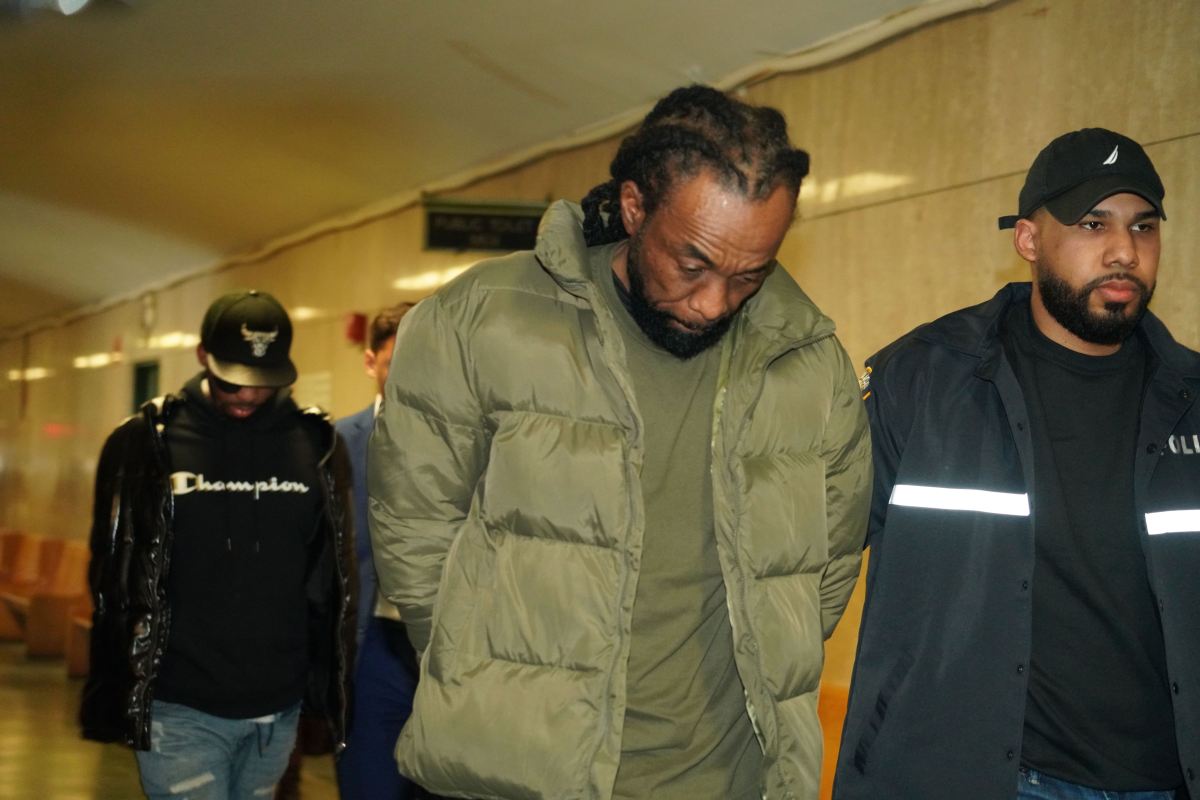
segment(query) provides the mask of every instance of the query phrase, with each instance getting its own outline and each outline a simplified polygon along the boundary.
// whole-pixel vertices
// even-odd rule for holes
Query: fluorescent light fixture
[[[32,367],[22,370],[9,370],[7,376],[10,381],[34,381],[47,378],[54,374],[52,370],[42,367]]]
[[[200,342],[200,338],[197,334],[175,331],[150,337],[141,343],[144,348],[151,349],[176,349],[194,347]]]
[[[120,363],[122,360],[122,354],[117,352],[101,352],[77,357],[73,359],[73,366],[78,369],[100,368],[115,363]]]
[[[289,316],[293,321],[300,322],[315,319],[324,316],[324,312],[320,309],[304,306],[300,306],[293,309],[289,312]]]
[[[454,266],[438,270],[432,270],[398,279],[392,283],[394,289],[412,291],[431,291],[445,284],[467,270],[472,264]]]

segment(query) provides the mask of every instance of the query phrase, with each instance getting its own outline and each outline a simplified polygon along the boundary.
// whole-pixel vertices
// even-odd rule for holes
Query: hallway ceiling
[[[357,0],[353,3],[275,0],[96,0],[72,17],[45,10],[18,12],[13,8],[35,0],[0,1],[0,339],[44,319],[203,268],[319,222],[471,170],[638,109],[677,85],[698,81],[727,85],[730,76],[904,11],[946,0],[646,0],[468,2],[464,0]]]

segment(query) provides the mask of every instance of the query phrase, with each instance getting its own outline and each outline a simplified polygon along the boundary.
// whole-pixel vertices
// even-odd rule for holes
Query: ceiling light
[[[143,347],[149,349],[172,349],[193,347],[200,343],[199,335],[176,331],[149,337],[141,343]]]
[[[299,322],[310,320],[323,316],[324,312],[320,309],[304,306],[299,306],[291,310],[289,314],[290,318],[294,321]]]
[[[7,376],[10,381],[35,381],[49,377],[53,374],[52,370],[42,367],[32,367],[22,370],[9,370]]]
[[[77,357],[73,359],[73,366],[78,369],[100,368],[115,363],[120,363],[122,360],[122,354],[117,352],[101,352]]]

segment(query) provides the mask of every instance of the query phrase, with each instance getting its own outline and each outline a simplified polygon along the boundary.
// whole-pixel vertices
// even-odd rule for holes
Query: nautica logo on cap
[[[262,331],[250,331],[243,322],[241,328],[241,332],[244,340],[251,344],[253,357],[263,357],[266,353],[269,345],[276,340],[278,333],[278,328],[270,332]]]
[[[1115,145],[1113,150],[1107,158],[1103,163],[1103,165],[1111,165],[1116,163],[1118,159],[1119,151],[1119,145]]]

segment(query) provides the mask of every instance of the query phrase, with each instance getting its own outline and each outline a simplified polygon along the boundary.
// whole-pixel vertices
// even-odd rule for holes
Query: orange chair
[[[14,585],[0,592],[0,605],[20,629],[27,646],[27,656],[63,656],[66,651],[67,631],[71,608],[86,594],[86,574],[88,562],[88,549],[84,543],[59,539],[46,539],[41,542],[38,568],[39,578],[35,583]]]
[[[0,586],[14,580],[14,571],[19,561],[19,553],[22,547],[22,541],[28,538],[26,534],[18,530],[5,528],[0,530]]]
[[[87,595],[87,572],[89,555],[88,548],[80,542],[73,541],[65,543],[52,580],[46,589],[34,592],[29,598],[26,625],[26,639],[27,655],[32,657],[45,656],[63,657],[66,652],[69,627],[72,611]]]
[[[6,532],[0,552],[4,560],[0,567],[0,595],[9,594],[17,595],[32,592],[42,579],[41,562],[43,541],[38,537],[22,532]],[[5,603],[0,602],[0,641],[19,641],[24,637],[24,617],[18,615]]]

